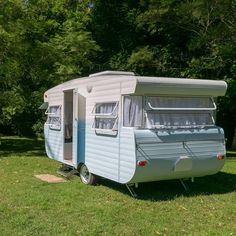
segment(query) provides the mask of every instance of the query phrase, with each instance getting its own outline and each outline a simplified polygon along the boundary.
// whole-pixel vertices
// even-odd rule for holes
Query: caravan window
[[[126,127],[140,127],[142,126],[143,108],[142,110],[143,104],[143,100],[142,96],[126,96],[124,97],[123,114],[124,114],[123,119],[123,125]]]
[[[61,106],[49,106],[45,113],[46,114],[48,115],[47,122],[48,126],[49,124],[50,129],[56,130],[60,130],[61,128]]]
[[[145,105],[146,115],[146,128],[159,127],[178,127],[201,126],[205,126],[214,124],[212,113],[215,109],[215,105],[212,99],[208,97],[151,97],[147,97]]]
[[[99,103],[95,104],[93,111],[94,116],[95,114],[93,128],[97,129],[112,130],[117,130],[118,126],[118,102],[111,102],[109,103]]]
[[[164,108],[168,109],[171,108],[178,109],[183,108],[181,109],[185,110],[189,108],[193,109],[196,108],[200,110],[200,108],[207,109],[205,110],[209,109],[214,108],[214,105],[212,99],[208,97],[147,97],[146,100],[146,109],[148,110],[152,110],[156,108]]]
[[[214,125],[213,112],[216,108],[214,102],[212,98],[206,97],[180,97],[154,96],[150,97],[134,96],[124,96],[123,105],[123,125],[126,127],[141,127],[145,128],[166,127],[186,127],[205,126]]]

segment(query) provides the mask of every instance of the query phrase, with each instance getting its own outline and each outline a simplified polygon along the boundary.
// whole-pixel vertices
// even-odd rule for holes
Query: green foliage
[[[13,133],[24,134],[31,134],[42,129],[38,127],[42,122],[42,117],[38,108],[42,102],[42,96],[44,91],[53,86],[59,83],[76,77],[92,69],[92,64],[91,60],[99,49],[94,40],[92,40],[91,35],[85,28],[90,19],[90,11],[87,1],[71,1],[65,0],[19,1],[8,1],[0,0],[0,87],[1,96],[0,103],[0,127],[9,126]]]
[[[42,114],[38,110],[44,91],[55,85],[73,78],[104,70],[129,70],[141,75],[202,78],[207,79],[224,80],[229,83],[229,89],[226,97],[219,100],[218,122],[227,129],[226,124],[231,124],[233,134],[236,121],[235,94],[236,66],[236,0],[195,0],[191,1],[163,0],[125,0],[84,0],[80,1],[68,0],[34,0],[24,1],[20,0],[10,1],[0,0],[0,90],[1,94],[0,103],[0,130],[7,126],[14,133],[22,134],[27,130],[30,134],[39,132],[42,121]]]
[[[132,53],[129,59],[128,58],[128,63],[132,66],[133,64],[134,68],[139,67],[143,68],[150,67],[154,66],[155,62],[154,56],[154,52],[147,46],[140,48],[133,52]]]
[[[95,0],[92,12],[92,24],[91,28],[94,38],[101,48],[99,64],[99,68],[105,68],[130,70],[134,71],[138,74],[149,75],[183,77],[187,77],[207,79],[224,80],[230,83],[226,97],[219,99],[218,124],[222,125],[225,129],[228,140],[228,146],[231,146],[235,127],[236,119],[236,115],[235,103],[236,105],[235,92],[236,68],[235,64],[236,48],[235,44],[236,36],[236,4],[235,0],[219,1],[196,0],[192,1],[163,0],[135,1],[108,1],[104,4],[102,0]]]

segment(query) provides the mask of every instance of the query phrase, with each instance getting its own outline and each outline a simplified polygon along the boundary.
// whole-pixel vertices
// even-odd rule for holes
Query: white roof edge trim
[[[118,71],[105,71],[101,72],[88,75],[90,76],[88,77],[93,77],[107,75],[124,75],[133,76],[135,75],[134,72]]]
[[[217,80],[201,79],[183,78],[162,77],[152,77],[140,76],[136,76],[138,84],[139,83],[145,83],[164,84],[174,84],[172,83],[181,84],[191,84],[195,85],[198,84],[202,85],[206,84],[213,85],[217,85],[226,86],[227,88],[227,84],[225,81],[221,80]]]

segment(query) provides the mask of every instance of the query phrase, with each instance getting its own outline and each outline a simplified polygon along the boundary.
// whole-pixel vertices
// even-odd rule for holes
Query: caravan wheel
[[[80,168],[79,175],[80,173],[80,178],[81,180],[84,184],[93,185],[96,183],[96,176],[89,172],[89,171],[86,165],[84,164],[82,164]]]

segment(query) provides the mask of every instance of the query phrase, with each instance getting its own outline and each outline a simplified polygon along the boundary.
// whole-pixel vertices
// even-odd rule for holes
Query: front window
[[[48,115],[47,122],[46,122],[49,126],[50,129],[56,130],[60,130],[61,128],[61,106],[57,105],[58,106],[49,106],[45,113],[46,114]]]
[[[193,127],[214,125],[213,112],[216,108],[212,98],[206,97],[174,97],[154,96],[150,97],[134,96],[124,96],[124,126],[129,127],[155,128],[166,127]]]

